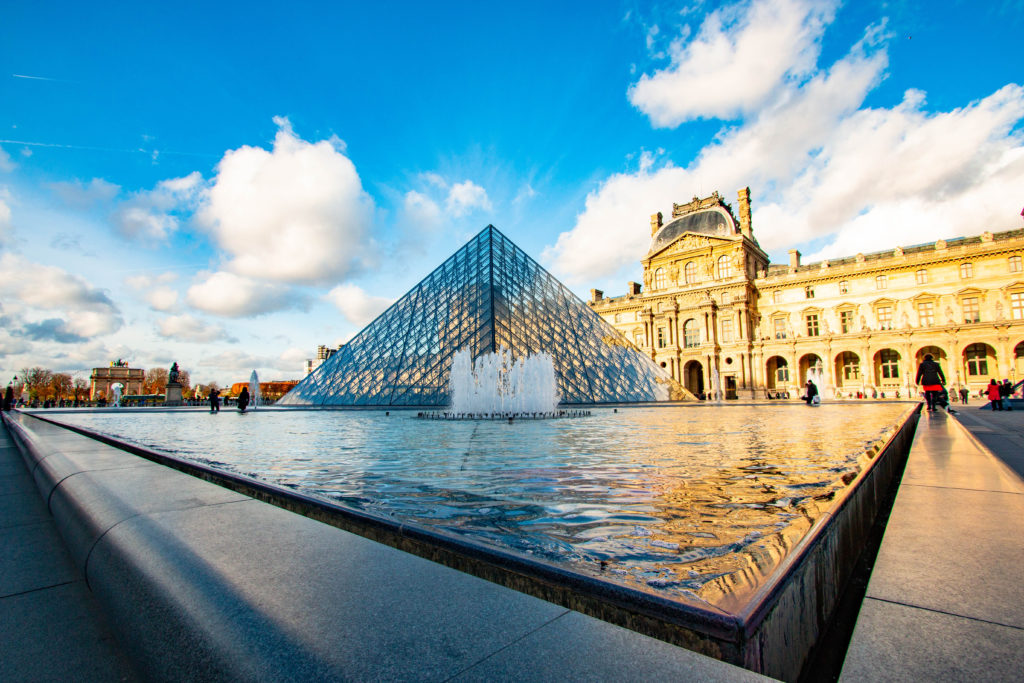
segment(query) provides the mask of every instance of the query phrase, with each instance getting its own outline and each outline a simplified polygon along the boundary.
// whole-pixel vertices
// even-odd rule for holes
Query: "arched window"
[[[899,377],[899,354],[895,351],[891,349],[884,349],[879,352],[879,357],[881,376],[884,379],[895,379]]]
[[[698,271],[697,264],[693,261],[689,261],[684,268],[684,276],[686,284],[693,284],[698,282]]]
[[[684,331],[684,347],[689,348],[699,347],[699,328],[695,319],[688,319],[684,324],[683,333]]]
[[[843,376],[843,380],[855,380],[859,379],[860,373],[860,360],[857,354],[850,352],[843,352],[841,360]]]
[[[964,354],[966,361],[969,376],[978,376],[983,377],[988,375],[987,348],[985,344],[976,343],[970,345],[965,349]]]
[[[654,274],[654,289],[661,289],[665,288],[665,272],[664,268],[657,268]]]
[[[721,279],[732,277],[733,273],[732,258],[730,255],[724,255],[718,258],[717,262],[718,278]]]

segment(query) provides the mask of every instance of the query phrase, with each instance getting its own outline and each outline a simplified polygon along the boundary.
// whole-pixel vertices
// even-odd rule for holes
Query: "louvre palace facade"
[[[810,373],[840,395],[915,396],[914,377],[918,362],[929,353],[942,365],[950,388],[967,387],[975,395],[991,378],[1024,380],[1024,230],[996,232],[804,264],[798,251],[791,250],[788,264],[772,264],[752,233],[749,187],[738,192],[737,213],[717,194],[675,206],[667,223],[660,212],[651,217],[651,248],[642,260],[643,284],[630,282],[625,295],[607,298],[598,290],[592,290],[589,306],[692,393],[712,392],[715,373],[727,398],[760,398],[781,393],[797,396]]]

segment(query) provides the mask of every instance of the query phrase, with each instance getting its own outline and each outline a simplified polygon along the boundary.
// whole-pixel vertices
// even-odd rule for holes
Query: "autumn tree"
[[[179,369],[179,376],[178,381],[182,386],[182,390],[183,392],[187,391],[190,387],[190,376],[188,371],[186,370]]]
[[[28,390],[30,400],[38,400],[48,398],[51,390],[51,383],[53,374],[50,370],[38,366],[31,368],[23,368],[21,371],[21,376]]]
[[[50,388],[52,392],[51,397],[58,401],[67,396],[72,392],[73,386],[73,379],[71,375],[67,373],[57,373],[52,375],[50,382]]]
[[[90,383],[87,379],[80,377],[73,379],[74,400],[77,402],[81,397],[87,396],[90,385]]]
[[[165,392],[168,380],[168,369],[161,367],[148,369],[145,375],[143,392],[149,394],[161,394]]]

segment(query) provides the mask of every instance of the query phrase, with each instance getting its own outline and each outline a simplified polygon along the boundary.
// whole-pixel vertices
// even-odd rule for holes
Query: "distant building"
[[[259,382],[261,400],[267,403],[274,402],[293,388],[298,383],[297,379],[296,380],[280,381]],[[244,387],[249,387],[249,382],[239,382],[231,385],[229,393],[230,397],[237,397]]]
[[[342,344],[336,348],[332,348],[325,345],[319,345],[317,349],[317,354],[315,359],[307,359],[305,365],[305,375],[309,375],[321,364],[346,346]]]
[[[142,395],[145,370],[129,368],[126,361],[119,360],[111,362],[109,367],[103,368],[94,368],[90,376],[90,401],[102,397],[108,399],[112,397],[111,386],[117,382],[123,385],[122,395]]]
[[[941,364],[951,388],[964,386],[976,393],[992,378],[1024,379],[1024,229],[984,234],[804,264],[798,251],[791,249],[789,264],[772,264],[752,234],[749,187],[738,193],[738,217],[718,194],[673,207],[672,220],[665,223],[660,213],[651,216],[651,247],[642,261],[643,285],[630,281],[625,295],[606,299],[599,290],[592,290],[590,306],[694,394],[711,391],[715,372],[727,397],[761,397],[779,392],[798,393],[810,373],[846,396],[857,393],[910,396],[916,390],[914,380],[918,363],[929,353]]]

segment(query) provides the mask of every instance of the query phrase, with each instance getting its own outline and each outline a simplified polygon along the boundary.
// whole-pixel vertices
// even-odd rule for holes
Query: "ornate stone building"
[[[951,387],[965,386],[975,394],[992,378],[1024,379],[1024,230],[989,233],[804,265],[799,252],[791,249],[789,264],[772,264],[752,234],[749,187],[739,191],[737,213],[717,194],[673,207],[672,218],[667,224],[660,213],[651,217],[651,247],[642,261],[643,285],[631,281],[624,296],[609,298],[593,289],[590,306],[696,395],[720,388],[727,398],[799,393],[809,375],[825,386],[829,394],[912,395],[917,364],[929,352],[941,363]]]

